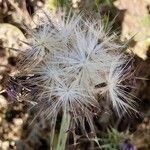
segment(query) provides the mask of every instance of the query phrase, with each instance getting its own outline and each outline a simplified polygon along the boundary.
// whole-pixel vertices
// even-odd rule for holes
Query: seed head
[[[41,114],[51,119],[56,117],[62,111],[70,113],[74,121],[84,125],[84,119],[88,122],[91,128],[93,128],[92,117],[96,114],[93,110],[99,111],[99,101],[101,100],[98,95],[104,96],[111,101],[114,108],[120,113],[120,110],[132,110],[133,104],[134,104],[132,95],[127,92],[126,89],[128,85],[126,81],[128,79],[130,67],[129,58],[124,55],[120,50],[124,48],[124,46],[115,43],[115,35],[110,35],[108,31],[105,31],[102,22],[92,21],[85,19],[80,14],[78,15],[70,13],[68,17],[62,16],[54,20],[50,17],[43,22],[37,29],[32,30],[28,30],[30,36],[29,43],[29,48],[20,59],[19,66],[21,65],[20,74],[32,75],[33,76],[26,81],[26,85],[33,85],[33,91],[37,93],[36,96],[31,94],[32,90],[26,94],[31,101],[36,101],[37,106],[40,110]],[[104,85],[102,87],[98,85]]]

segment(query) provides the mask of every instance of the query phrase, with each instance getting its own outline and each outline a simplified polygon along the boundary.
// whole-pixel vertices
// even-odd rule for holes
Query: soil
[[[128,136],[136,146],[138,150],[150,150],[150,79],[150,57],[149,53],[150,49],[150,4],[149,0],[131,0],[127,2],[127,0],[116,0],[111,7],[107,6],[101,6],[100,10],[104,10],[102,13],[109,12],[112,18],[117,15],[114,27],[118,32],[118,27],[119,25],[120,39],[124,40],[128,39],[138,33],[138,36],[134,37],[130,46],[130,54],[131,52],[135,53],[135,60],[137,76],[137,90],[136,95],[139,100],[139,113],[136,114],[129,117],[125,114],[119,119],[115,118],[111,119],[114,114],[112,113],[108,116],[104,114],[105,120],[100,119],[95,123],[97,126],[98,132],[103,131],[112,124],[117,128],[120,132],[129,130]],[[49,149],[49,122],[37,117],[33,122],[34,116],[32,111],[28,112],[28,104],[24,102],[21,102],[10,99],[5,91],[5,88],[10,74],[14,73],[17,59],[18,52],[16,50],[10,49],[10,47],[16,49],[24,49],[25,47],[21,42],[19,43],[17,39],[26,40],[25,33],[22,27],[22,18],[16,23],[14,20],[14,15],[18,13],[14,9],[10,4],[6,7],[6,1],[0,0],[0,92],[1,90],[0,97],[0,150],[16,150],[14,149],[23,150],[45,150]],[[29,11],[29,8],[33,8],[33,4],[27,7],[27,11]],[[40,6],[44,5],[43,1],[40,1]],[[37,4],[34,9],[38,9]],[[29,17],[30,12],[25,17]],[[32,19],[32,15],[30,15],[30,19]]]

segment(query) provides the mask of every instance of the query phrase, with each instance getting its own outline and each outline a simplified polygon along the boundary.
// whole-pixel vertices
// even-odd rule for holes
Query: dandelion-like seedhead
[[[32,75],[31,78],[26,79],[26,85],[32,85],[29,92],[24,97],[36,102],[36,105],[39,109],[40,114],[52,120],[56,120],[58,114],[63,111],[69,112],[75,124],[78,123],[84,126],[84,119],[88,122],[91,129],[93,129],[92,117],[97,114],[100,108],[99,106],[100,96],[104,97],[110,101],[117,112],[120,113],[121,110],[125,111],[134,110],[134,105],[133,96],[126,90],[129,86],[126,81],[131,77],[130,73],[131,67],[130,58],[120,51],[125,47],[122,45],[116,44],[115,39],[115,35],[110,35],[108,31],[105,31],[102,22],[90,21],[79,15],[69,13],[68,17],[64,16],[54,19],[47,15],[43,23],[33,30],[27,30],[30,36],[29,41],[29,46],[28,50],[21,54],[20,60],[18,66],[21,76],[27,76]],[[35,94],[30,94],[34,91]]]

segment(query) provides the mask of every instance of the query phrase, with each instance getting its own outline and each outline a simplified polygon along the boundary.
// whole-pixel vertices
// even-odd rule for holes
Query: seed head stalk
[[[65,111],[64,110],[61,124],[61,126],[59,134],[57,146],[56,150],[65,150],[66,148],[66,143],[69,131],[70,121],[71,119],[70,114]]]

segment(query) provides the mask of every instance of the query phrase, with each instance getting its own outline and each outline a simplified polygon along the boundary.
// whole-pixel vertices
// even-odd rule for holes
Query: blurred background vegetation
[[[118,34],[118,40],[124,42],[133,37],[130,43],[128,52],[131,52],[135,54],[135,63],[138,77],[144,79],[139,81],[140,82],[136,96],[140,98],[139,105],[139,111],[140,113],[130,117],[123,113],[119,120],[113,111],[106,107],[102,108],[102,112],[99,117],[95,121],[96,131],[103,150],[116,150],[120,149],[120,145],[123,144],[126,139],[130,139],[133,144],[140,150],[150,150],[150,80],[150,59],[149,55],[150,45],[150,0],[70,0],[0,0],[0,150],[49,150],[49,125],[48,121],[38,118],[32,122],[34,111],[28,112],[27,106],[28,104],[24,102],[17,102],[10,99],[5,91],[5,86],[8,80],[10,74],[14,73],[18,53],[16,49],[22,50],[26,48],[22,41],[26,41],[27,36],[23,26],[25,25],[31,28],[36,27],[36,12],[41,9],[43,10],[50,9],[56,13],[60,10],[64,10],[68,11],[71,9],[77,12],[84,12],[87,16],[91,16],[97,19],[103,18],[104,22],[108,25],[112,25],[111,31]],[[71,138],[69,139],[70,143],[68,149],[87,149],[92,150],[97,148],[92,143],[88,143],[87,139],[78,136],[79,141],[77,140],[77,146],[71,144]]]

